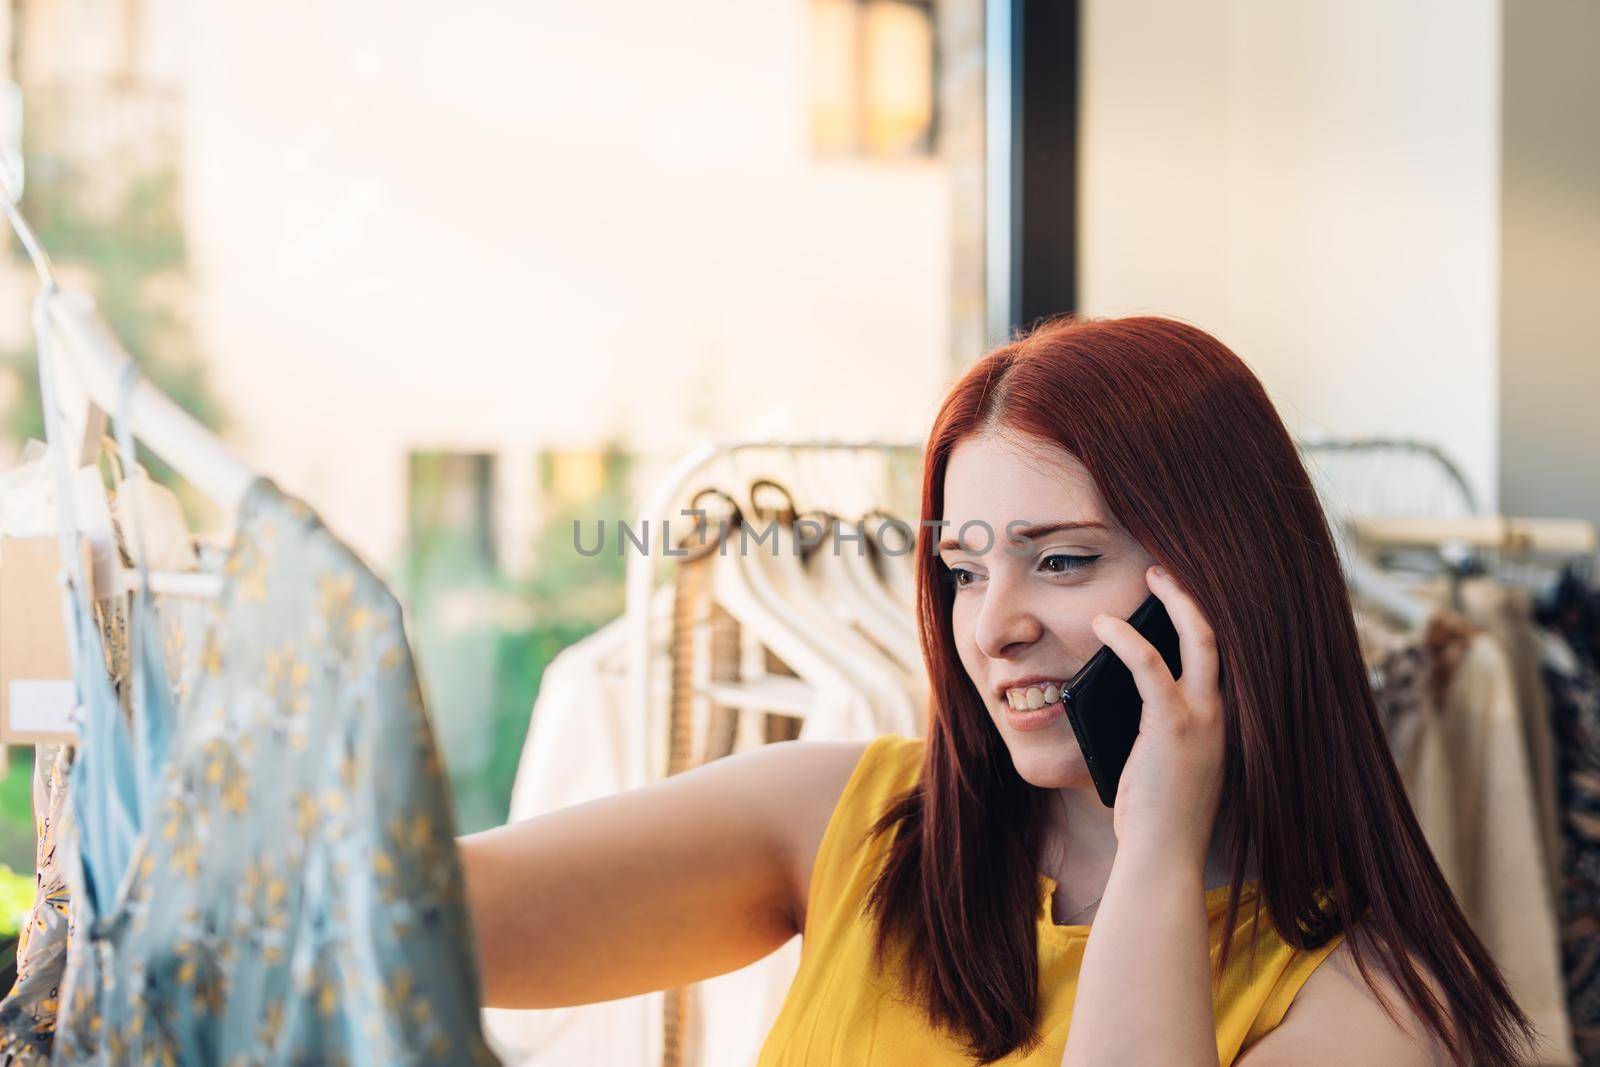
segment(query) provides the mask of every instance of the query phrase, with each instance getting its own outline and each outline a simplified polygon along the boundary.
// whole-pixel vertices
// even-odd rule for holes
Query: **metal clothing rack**
[[[628,633],[628,671],[627,692],[633,708],[648,709],[654,685],[655,614],[650,607],[656,586],[658,553],[664,555],[668,545],[663,522],[685,518],[678,509],[689,494],[707,487],[703,479],[721,463],[744,453],[768,452],[788,456],[819,453],[887,453],[920,454],[924,446],[922,441],[819,439],[769,439],[721,439],[697,447],[671,466],[648,495],[637,519],[636,529],[645,543],[645,550],[629,552],[626,567],[626,613]],[[641,729],[630,732],[627,738],[626,764],[630,782],[635,786],[654,780],[658,759],[653,749],[654,729]]]
[[[1340,544],[1341,559],[1354,586],[1398,616],[1413,621],[1432,612],[1429,605],[1412,599],[1363,552],[1379,549],[1389,566],[1420,573],[1447,573],[1451,579],[1451,601],[1459,609],[1460,583],[1465,577],[1489,571],[1534,586],[1549,581],[1548,567],[1520,562],[1527,557],[1568,560],[1570,565],[1590,565],[1600,540],[1594,524],[1582,520],[1510,517],[1486,512],[1458,464],[1438,445],[1412,439],[1377,438],[1327,439],[1298,442]]]
[[[1481,507],[1471,485],[1458,465],[1443,449],[1429,442],[1403,438],[1374,437],[1349,439],[1329,438],[1299,441],[1298,446],[1303,455],[1334,455],[1363,457],[1374,461],[1371,469],[1389,474],[1397,458],[1415,462],[1418,470],[1432,469],[1440,482],[1457,496],[1455,506],[1445,509],[1451,514],[1480,514]],[[1415,494],[1407,494],[1407,508],[1415,508]],[[1382,461],[1385,466],[1379,467],[1376,461]],[[1353,487],[1346,485],[1340,489],[1348,490]]]

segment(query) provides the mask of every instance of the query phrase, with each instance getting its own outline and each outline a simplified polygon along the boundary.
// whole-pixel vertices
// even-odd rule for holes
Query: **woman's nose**
[[[1026,599],[1001,584],[991,584],[987,590],[977,620],[975,639],[980,651],[990,659],[1006,659],[1028,647],[1038,639],[1042,631],[1042,625]]]

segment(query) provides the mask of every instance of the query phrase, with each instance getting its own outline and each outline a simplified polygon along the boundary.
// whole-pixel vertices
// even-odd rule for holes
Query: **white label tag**
[[[15,679],[11,681],[9,687],[9,726],[12,731],[31,733],[65,733],[76,734],[76,727],[71,718],[76,702],[76,685],[70,680]]]

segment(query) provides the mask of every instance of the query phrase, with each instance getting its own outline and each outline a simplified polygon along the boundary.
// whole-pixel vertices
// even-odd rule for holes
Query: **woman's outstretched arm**
[[[726,758],[658,783],[458,839],[487,1006],[515,1008],[553,1007],[611,999],[684,984],[736,969],[768,954],[799,932],[815,849],[863,745],[787,742]]]

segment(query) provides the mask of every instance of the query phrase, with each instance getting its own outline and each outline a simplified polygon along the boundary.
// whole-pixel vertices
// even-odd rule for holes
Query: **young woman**
[[[880,738],[866,745],[788,743],[729,758],[657,784],[460,840],[489,1005],[550,1008],[668,988],[739,968],[802,933],[802,964],[759,1060],[760,1065],[1173,1064],[1518,1063],[1528,1045],[1529,1027],[1442,878],[1413,817],[1375,710],[1333,541],[1296,449],[1257,379],[1225,345],[1193,326],[1158,318],[1056,321],[990,354],[958,380],[927,442],[917,555],[919,627],[933,691],[926,739]],[[1131,667],[1145,704],[1140,730],[1111,811],[1100,804],[1058,697],[1060,687],[1103,643]],[[1179,678],[1124,619],[1152,592],[1165,603],[1181,637]]]

